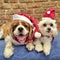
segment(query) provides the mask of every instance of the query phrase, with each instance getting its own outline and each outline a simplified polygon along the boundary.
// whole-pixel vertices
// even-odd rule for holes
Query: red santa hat
[[[43,20],[47,18],[54,20],[55,14],[55,10],[51,8],[49,8],[44,15],[42,19]]]
[[[19,12],[13,15],[13,20],[21,20],[24,21],[30,24],[30,25],[35,27],[34,33],[35,32],[35,37],[38,38],[37,35],[36,35],[37,33],[36,32],[39,32],[39,27],[38,26],[37,20],[33,17],[25,13],[21,13]],[[41,33],[40,36],[41,36]],[[38,33],[39,34],[39,33]]]

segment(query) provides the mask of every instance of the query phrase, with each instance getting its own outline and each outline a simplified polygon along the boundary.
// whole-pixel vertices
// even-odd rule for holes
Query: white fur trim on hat
[[[26,17],[21,15],[15,14],[13,16],[13,20],[21,20],[26,22],[33,26],[32,22]]]
[[[46,17],[43,17],[42,20],[52,20],[56,22],[56,20]]]
[[[43,17],[42,20],[55,20],[48,17]]]

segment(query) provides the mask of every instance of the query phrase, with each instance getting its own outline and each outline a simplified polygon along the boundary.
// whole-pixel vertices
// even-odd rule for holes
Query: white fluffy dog
[[[52,40],[54,38],[54,36],[56,36],[58,32],[57,32],[57,25],[56,25],[56,21],[49,18],[46,18],[46,19],[39,22],[39,27],[42,34],[42,35],[39,41],[40,42],[40,49],[44,51],[45,55],[49,55],[50,54],[50,50],[51,50],[51,42],[52,42]],[[41,44],[41,43],[43,43]],[[43,44],[43,45],[42,45]]]
[[[58,34],[58,31],[57,31],[57,24],[56,24],[56,20],[52,19],[52,16],[53,16],[53,18],[55,17],[53,15],[52,16],[50,14],[53,14],[51,13],[52,10],[47,12],[46,14],[49,14],[47,16],[45,15],[44,18],[42,18],[42,21],[39,22],[39,28],[41,33],[41,38],[39,40],[35,41],[35,49],[37,52],[40,52],[43,51],[45,53],[46,56],[50,54],[50,50],[51,50],[51,43],[54,37]],[[54,11],[53,11],[54,12]],[[49,15],[49,16],[48,16]],[[51,18],[50,18],[51,17]]]

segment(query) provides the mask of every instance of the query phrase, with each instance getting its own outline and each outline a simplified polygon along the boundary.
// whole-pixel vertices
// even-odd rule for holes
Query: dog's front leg
[[[43,51],[43,49],[40,39],[36,39],[34,42],[35,48],[36,51],[39,52]]]
[[[47,39],[44,41],[43,50],[46,56],[50,54],[51,46],[51,40],[49,39]]]
[[[11,36],[7,36],[6,38],[5,36],[5,42],[6,44],[4,52],[4,57],[6,58],[10,58],[13,54],[14,48],[13,48],[11,40],[13,38]]]
[[[26,43],[26,48],[30,51],[32,51],[34,48],[34,44],[32,40],[31,43],[30,41],[27,45]]]

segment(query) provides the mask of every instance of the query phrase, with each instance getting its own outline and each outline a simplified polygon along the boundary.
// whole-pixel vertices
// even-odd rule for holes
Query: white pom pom
[[[35,38],[40,38],[41,37],[41,33],[37,32],[35,32]]]
[[[47,14],[50,14],[52,12],[48,11],[47,10]]]

